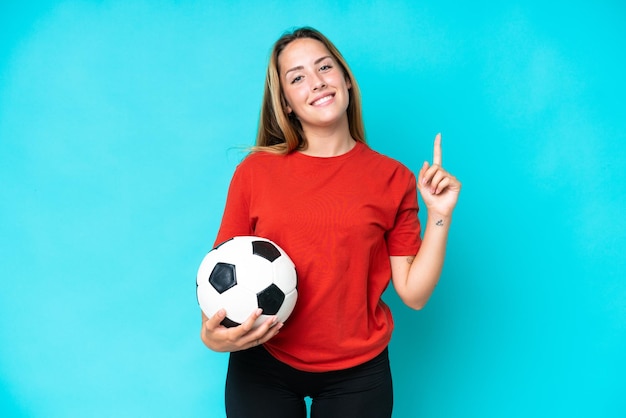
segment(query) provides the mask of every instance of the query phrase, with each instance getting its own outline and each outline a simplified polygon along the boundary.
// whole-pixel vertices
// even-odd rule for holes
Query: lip
[[[326,94],[320,95],[314,98],[309,104],[313,106],[322,106],[330,102],[331,102],[335,95],[334,93],[330,93]],[[328,99],[321,102],[322,103],[316,103],[319,101],[324,99]]]

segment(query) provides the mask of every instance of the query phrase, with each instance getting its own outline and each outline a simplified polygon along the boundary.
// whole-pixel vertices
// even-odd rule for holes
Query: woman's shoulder
[[[412,172],[406,165],[397,159],[384,154],[372,148],[366,144],[364,154],[363,152],[364,158],[370,159],[370,164],[375,164],[379,167],[394,171],[400,171],[405,172],[408,174]]]
[[[282,159],[283,155],[267,151],[259,150],[251,150],[245,155],[239,165],[243,165],[250,166],[268,164],[272,164]]]

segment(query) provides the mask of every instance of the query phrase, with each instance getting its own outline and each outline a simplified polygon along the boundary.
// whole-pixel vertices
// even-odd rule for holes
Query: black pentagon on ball
[[[217,292],[221,294],[227,290],[231,288],[237,284],[235,266],[228,263],[218,262],[214,267],[209,277],[209,283],[214,287]]]
[[[275,260],[280,257],[281,253],[271,242],[263,241],[252,241],[253,250],[253,254],[257,255],[266,259],[271,262]]]
[[[227,328],[235,327],[241,325],[240,323],[234,321],[227,317],[226,317],[221,321],[220,325],[221,325]]]
[[[263,314],[270,315],[275,315],[279,310],[282,305],[285,298],[285,294],[279,287],[274,284],[272,284],[257,294],[258,306],[263,310]]]

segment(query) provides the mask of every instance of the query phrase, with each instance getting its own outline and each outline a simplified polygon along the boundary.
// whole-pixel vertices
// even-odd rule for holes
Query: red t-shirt
[[[340,156],[325,158],[308,156],[298,152],[282,155],[260,152],[251,153],[237,166],[231,182],[224,213],[216,244],[238,235],[254,235],[268,238],[282,247],[295,263],[298,276],[298,299],[295,309],[278,335],[265,344],[266,349],[275,357],[297,369],[316,372],[344,369],[364,363],[382,352],[390,340],[393,327],[391,312],[381,298],[390,281],[391,273],[389,256],[415,255],[421,243],[417,201],[416,181],[413,173],[399,162],[374,151],[362,143],[357,143],[353,149]]]

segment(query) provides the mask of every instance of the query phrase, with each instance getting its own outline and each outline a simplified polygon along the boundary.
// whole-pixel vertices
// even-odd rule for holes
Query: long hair
[[[304,149],[307,145],[301,125],[295,115],[288,115],[285,110],[286,104],[282,90],[278,60],[280,54],[288,44],[298,39],[309,38],[319,41],[325,46],[342,69],[346,78],[351,82],[347,112],[350,134],[356,141],[366,143],[365,132],[362,116],[361,99],[360,91],[356,80],[347,63],[341,54],[331,41],[318,31],[310,27],[302,27],[284,33],[275,43],[272,50],[268,65],[257,135],[255,150],[264,150],[282,154],[286,154],[295,150]]]

